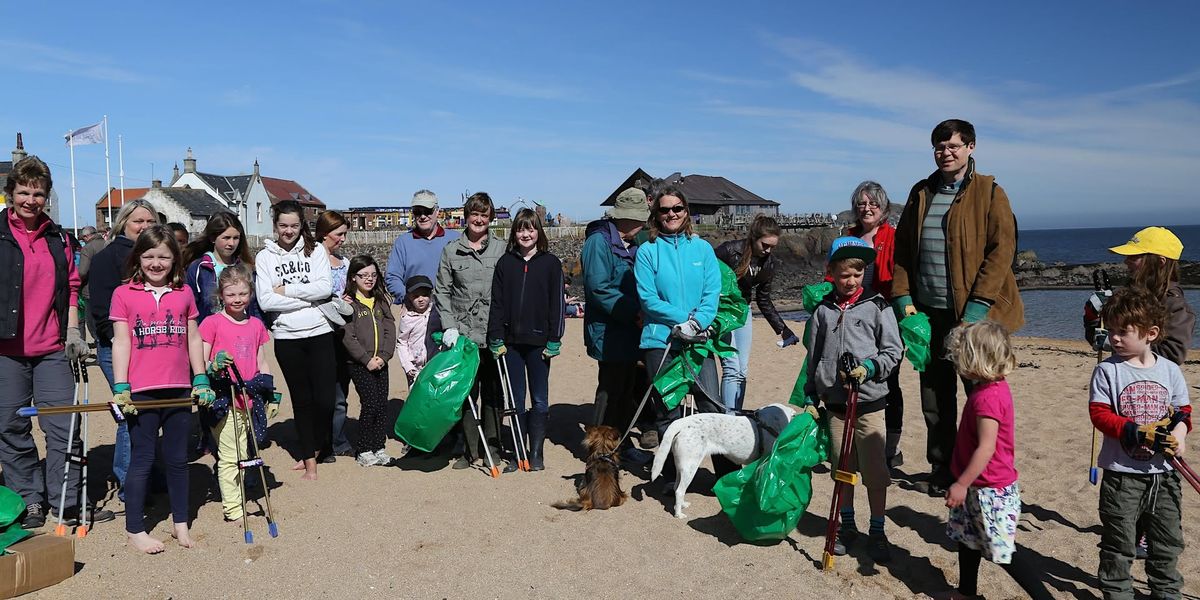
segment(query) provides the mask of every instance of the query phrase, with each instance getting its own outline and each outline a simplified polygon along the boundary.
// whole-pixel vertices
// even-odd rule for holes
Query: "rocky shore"
[[[802,288],[823,278],[825,257],[832,242],[839,234],[839,229],[821,228],[784,233],[776,251],[780,265],[774,286],[776,303],[781,306],[799,306]],[[1092,288],[1092,273],[1098,269],[1105,269],[1113,286],[1126,285],[1128,278],[1127,270],[1121,262],[1079,265],[1042,262],[1032,250],[1018,252],[1015,270],[1018,285],[1023,289],[1053,289]],[[572,279],[571,294],[582,296],[581,268],[579,259],[583,239],[557,239],[551,241],[550,248],[562,261],[568,276]],[[348,245],[343,250],[347,257],[359,254],[369,254],[375,257],[384,269],[391,246],[382,244]],[[1200,287],[1200,263],[1181,262],[1181,282],[1184,287]],[[725,234],[705,236],[714,246],[739,236]]]

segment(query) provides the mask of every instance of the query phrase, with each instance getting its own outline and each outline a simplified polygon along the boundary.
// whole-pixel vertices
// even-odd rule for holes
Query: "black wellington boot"
[[[539,471],[544,470],[543,446],[545,438],[548,419],[548,413],[533,413],[529,415],[529,427],[528,436],[529,440],[528,451],[531,471]]]

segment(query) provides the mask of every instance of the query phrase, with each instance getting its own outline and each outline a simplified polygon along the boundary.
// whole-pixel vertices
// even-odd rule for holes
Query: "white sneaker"
[[[379,449],[373,453],[374,457],[378,461],[374,464],[384,466],[389,466],[393,462],[394,458],[387,454],[386,449]]]
[[[374,466],[382,464],[379,458],[375,452],[364,452],[357,455],[356,462],[361,466]]]

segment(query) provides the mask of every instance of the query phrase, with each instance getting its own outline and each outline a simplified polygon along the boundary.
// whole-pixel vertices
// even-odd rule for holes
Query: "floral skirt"
[[[1010,564],[1015,547],[1015,537],[1021,509],[1018,482],[1002,488],[970,487],[963,504],[950,510],[946,533],[949,538],[981,553],[982,557],[994,563]]]

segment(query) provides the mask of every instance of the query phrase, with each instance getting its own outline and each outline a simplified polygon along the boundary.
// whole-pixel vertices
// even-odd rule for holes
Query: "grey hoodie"
[[[262,311],[273,317],[272,334],[276,339],[298,339],[318,336],[332,331],[331,326],[316,305],[328,300],[332,294],[331,273],[328,255],[322,244],[316,244],[311,254],[305,257],[303,240],[299,240],[290,250],[285,251],[272,240],[267,240],[255,260],[255,285],[258,304]],[[275,294],[274,288],[283,284],[285,295]]]
[[[839,413],[844,411],[847,398],[846,389],[838,374],[838,363],[842,353],[849,352],[860,362],[870,358],[875,364],[875,374],[860,385],[858,414],[882,410],[888,392],[887,379],[903,357],[903,347],[895,317],[888,303],[877,293],[863,296],[844,311],[837,305],[835,290],[824,298],[805,326],[815,328],[805,388],[806,396],[819,398],[830,408]]]

